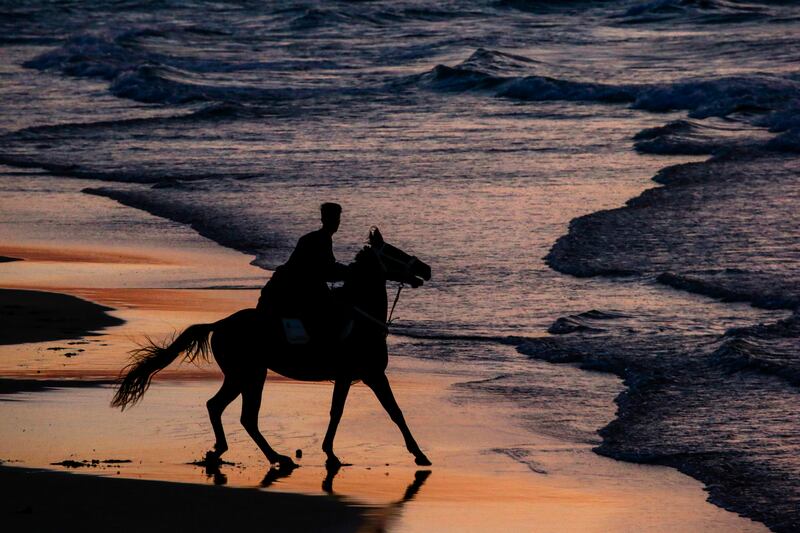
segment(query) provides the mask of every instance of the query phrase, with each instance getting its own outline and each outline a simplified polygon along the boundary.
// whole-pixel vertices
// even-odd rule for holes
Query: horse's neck
[[[354,294],[353,304],[376,319],[385,322],[387,317],[387,310],[388,304],[385,281],[383,284],[377,283],[372,283],[358,287]]]
[[[351,303],[358,308],[378,320],[385,322],[387,317],[387,309],[388,305],[386,289],[386,279],[380,274],[381,266],[373,256],[365,249],[356,256],[354,264],[353,275],[345,284]]]

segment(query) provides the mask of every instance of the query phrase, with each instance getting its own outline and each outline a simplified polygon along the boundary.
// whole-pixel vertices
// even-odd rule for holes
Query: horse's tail
[[[151,384],[152,378],[182,354],[184,354],[184,360],[192,362],[199,358],[208,362],[210,352],[209,337],[216,324],[196,324],[187,328],[171,342],[158,343],[147,337],[145,345],[130,351],[131,361],[121,372],[118,386],[111,403],[111,407],[118,407],[122,410],[139,402]]]

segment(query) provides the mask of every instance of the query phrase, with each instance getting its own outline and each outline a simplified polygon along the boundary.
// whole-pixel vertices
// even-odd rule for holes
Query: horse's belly
[[[348,365],[332,350],[328,353],[323,347],[295,346],[282,347],[284,348],[266,355],[268,368],[279,374],[291,379],[306,381],[334,380],[337,375],[341,375]]]

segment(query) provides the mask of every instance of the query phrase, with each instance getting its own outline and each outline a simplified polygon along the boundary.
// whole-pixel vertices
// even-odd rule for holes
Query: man
[[[320,289],[328,290],[326,282],[343,281],[347,274],[347,266],[337,262],[334,256],[332,248],[332,237],[338,230],[340,223],[342,208],[338,203],[323,203],[320,207],[322,227],[303,236],[299,240],[285,267],[294,274],[303,278]]]
[[[257,308],[270,314],[285,317],[300,317],[313,340],[333,332],[330,326],[333,312],[332,294],[326,282],[342,281],[347,277],[348,267],[336,261],[332,248],[332,236],[339,230],[342,208],[338,203],[323,203],[320,207],[322,227],[301,237],[288,261],[276,269],[275,273],[262,290]]]

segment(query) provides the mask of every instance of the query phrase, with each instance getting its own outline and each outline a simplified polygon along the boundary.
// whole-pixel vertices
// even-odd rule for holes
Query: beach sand
[[[269,530],[292,531],[358,531],[362,521],[359,510],[334,498],[284,494],[268,494],[250,489],[219,490],[195,484],[185,484],[73,475],[66,473],[0,466],[0,476],[5,486],[14,490],[4,491],[1,507],[6,531],[173,531],[242,530],[257,524]]]
[[[159,339],[192,323],[213,321],[256,302],[258,285],[269,275],[249,265],[249,257],[219,247],[178,226],[108,201],[67,190],[76,228],[85,227],[91,216],[124,216],[128,224],[122,234],[82,235],[75,229],[68,242],[49,240],[56,229],[22,224],[13,229],[13,243],[6,225],[0,254],[23,259],[0,265],[3,287],[17,290],[38,290],[81,298],[95,305],[39,291],[35,297],[89,307],[102,321],[83,321],[73,337],[65,337],[41,323],[37,337],[0,346],[0,434],[0,457],[10,468],[1,468],[4,513],[16,524],[39,530],[106,529],[112,522],[135,526],[144,518],[161,529],[218,530],[224,517],[237,516],[233,526],[254,525],[284,530],[440,531],[764,531],[763,526],[711,505],[700,483],[669,468],[628,464],[595,455],[592,444],[536,433],[524,428],[514,407],[491,401],[457,384],[494,375],[439,362],[391,356],[388,375],[411,428],[435,466],[419,471],[404,448],[400,434],[364,385],[353,387],[336,441],[337,454],[351,464],[334,473],[326,471],[321,449],[332,387],[331,383],[296,383],[269,375],[259,422],[270,443],[282,453],[303,452],[299,468],[288,474],[273,471],[238,423],[239,399],[230,406],[223,417],[231,448],[224,458],[232,463],[212,472],[190,463],[201,458],[213,441],[204,403],[219,386],[217,367],[172,366],[157,379],[141,405],[122,413],[108,407],[113,388],[104,382],[115,377],[126,361],[126,353],[147,334]],[[556,371],[579,386],[599,382],[608,406],[606,419],[592,421],[599,429],[614,417],[613,399],[623,387],[616,377],[538,362],[544,375]],[[68,306],[55,305],[52,324],[75,319]],[[63,460],[82,464],[70,474],[25,470],[21,467],[64,471]],[[136,227],[159,228],[143,247]]]

